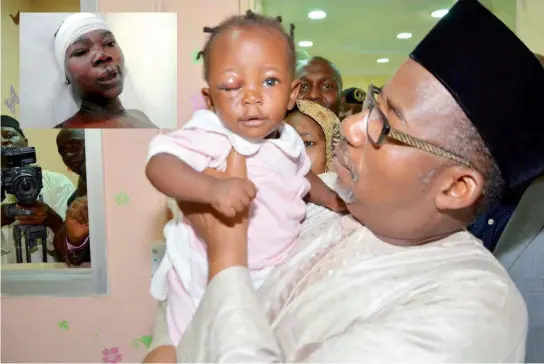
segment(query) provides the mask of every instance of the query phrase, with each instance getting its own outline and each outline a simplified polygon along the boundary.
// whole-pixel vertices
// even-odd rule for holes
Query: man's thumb
[[[228,177],[247,178],[247,174],[246,157],[237,152],[234,148],[232,148],[227,158],[227,167],[225,172]]]

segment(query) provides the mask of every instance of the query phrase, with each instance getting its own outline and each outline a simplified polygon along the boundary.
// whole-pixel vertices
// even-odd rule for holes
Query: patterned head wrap
[[[332,160],[335,146],[341,140],[340,129],[340,120],[332,111],[316,103],[305,100],[296,100],[297,107],[300,112],[312,118],[321,128],[325,136],[326,150],[326,161],[325,172],[330,172]]]

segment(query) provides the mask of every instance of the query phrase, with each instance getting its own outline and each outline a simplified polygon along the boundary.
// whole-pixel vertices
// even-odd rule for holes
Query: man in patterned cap
[[[359,88],[353,87],[347,89],[342,92],[341,108],[339,116],[340,120],[342,120],[349,116],[359,113],[362,109],[362,105],[366,95],[365,91]]]
[[[247,226],[240,223],[227,226],[205,214],[193,215],[192,224],[206,239],[211,273],[204,297],[177,349],[177,360],[184,362],[420,362],[524,362],[528,322],[526,305],[514,283],[496,258],[466,228],[474,217],[507,194],[514,193],[544,173],[544,149],[541,104],[544,99],[544,70],[529,49],[498,19],[476,0],[458,0],[409,56],[384,88],[370,87],[361,112],[344,120],[340,128],[345,139],[337,146],[333,167],[339,174],[337,186],[352,216],[340,216],[313,206],[295,247],[258,290],[254,291],[247,266]],[[157,321],[153,346],[169,345],[163,310],[160,309]],[[149,361],[172,357],[173,349],[165,346],[149,355]],[[243,169],[232,160],[226,176],[244,177]]]

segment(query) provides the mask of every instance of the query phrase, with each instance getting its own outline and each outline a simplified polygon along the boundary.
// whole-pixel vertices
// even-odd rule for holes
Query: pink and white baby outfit
[[[151,141],[148,159],[157,154],[165,153],[178,157],[200,173],[208,168],[225,170],[227,157],[232,148],[246,157],[248,178],[255,184],[258,190],[256,198],[251,204],[248,237],[248,263],[255,287],[258,288],[275,266],[283,261],[297,238],[306,212],[306,205],[303,199],[310,189],[310,184],[305,177],[310,171],[311,163],[306,153],[303,141],[292,127],[284,123],[279,130],[280,136],[276,139],[267,139],[257,142],[251,142],[235,134],[225,127],[215,113],[207,110],[198,110],[184,127],[172,133],[158,135]],[[197,236],[189,224],[181,218],[174,218],[165,225],[164,232],[166,243],[166,253],[152,279],[151,294],[157,300],[168,299],[166,312],[172,343],[178,343],[199,304],[206,286],[208,270],[205,245]]]

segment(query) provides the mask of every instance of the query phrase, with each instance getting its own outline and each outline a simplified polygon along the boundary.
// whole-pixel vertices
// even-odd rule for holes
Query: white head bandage
[[[55,37],[54,47],[55,57],[62,72],[65,73],[65,60],[66,50],[79,38],[85,34],[95,30],[105,30],[110,31],[110,29],[100,16],[92,13],[76,13],[67,17],[59,28]]]

